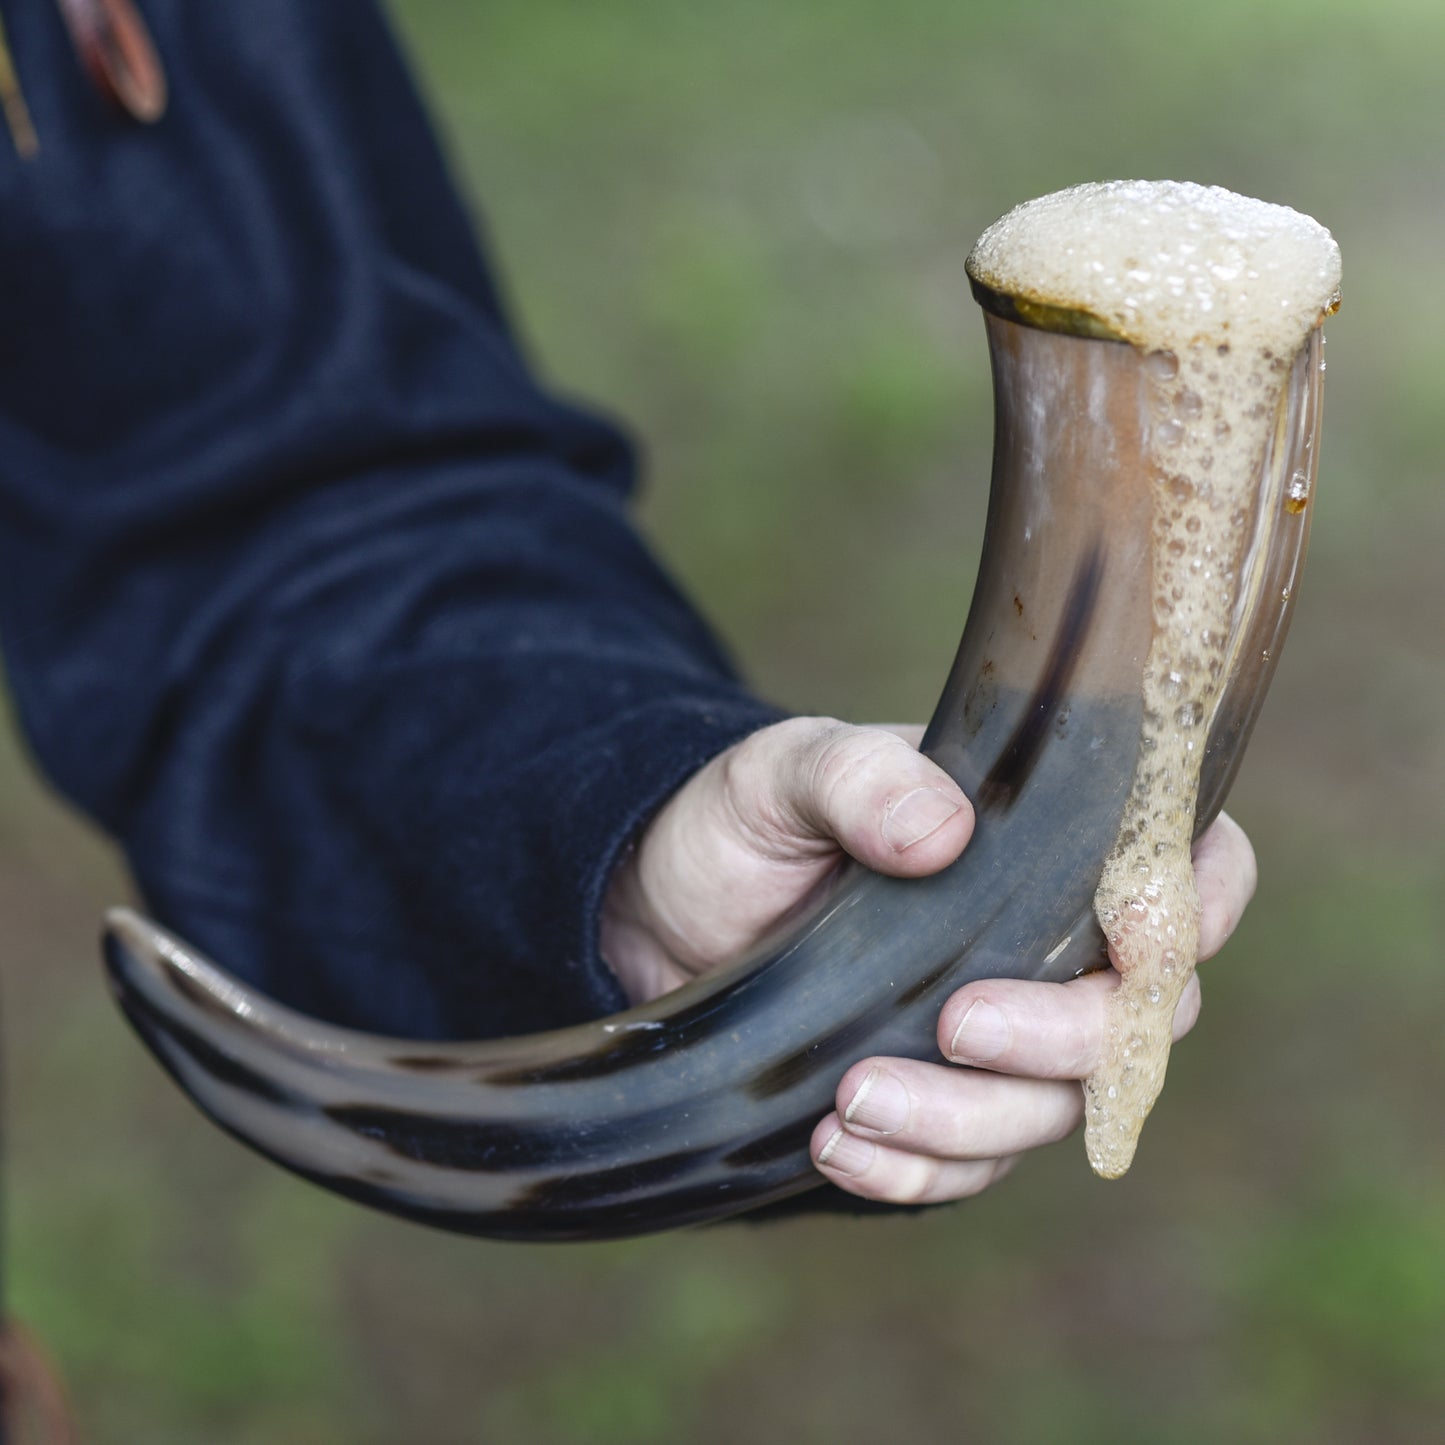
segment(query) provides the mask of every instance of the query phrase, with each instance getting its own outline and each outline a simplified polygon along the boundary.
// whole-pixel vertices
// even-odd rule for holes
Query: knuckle
[[[755,812],[770,790],[759,783],[772,775],[767,760],[769,744],[761,732],[752,734],[718,756],[713,762],[718,772],[723,801],[737,814],[745,816]]]
[[[975,1197],[991,1186],[998,1176],[996,1165],[997,1161],[989,1160],[963,1174],[954,1193],[954,1197],[959,1199]]]
[[[1233,933],[1238,921],[1234,911],[1222,906],[1218,911],[1209,916],[1201,927],[1197,961],[1201,962],[1209,960],[1219,953]]]
[[[898,739],[877,730],[852,727],[836,722],[821,736],[812,760],[810,788],[826,816],[831,814],[840,796],[852,788],[860,777],[866,776],[882,755],[899,743]]]
[[[1047,1051],[1054,1064],[1047,1071],[1052,1076],[1064,1078],[1080,1078],[1096,1067],[1100,1051],[1102,1020],[1091,1007],[1086,1010],[1079,995],[1074,993],[1065,1000],[1071,1006],[1058,1012],[1044,1036],[1052,1035]]]
[[[789,856],[795,847],[799,824],[797,771],[800,757],[805,756],[820,720],[793,717],[752,734],[714,760],[720,771],[720,800],[725,826],[762,857]]]
[[[938,1167],[934,1161],[918,1156],[895,1156],[887,1170],[876,1183],[877,1197],[891,1203],[902,1205],[915,1205],[929,1202]]]
[[[1076,1131],[1083,1122],[1085,1107],[1082,1087],[1074,1086],[1073,1096],[1066,1106],[1060,1109],[1046,1127],[1040,1133],[1039,1144],[1057,1143],[1067,1138]],[[1006,1161],[995,1161],[995,1165],[1003,1165],[1002,1172],[1006,1172],[1012,1165]],[[993,1177],[1001,1177],[997,1171]]]
[[[1193,1027],[1199,1018],[1202,1007],[1202,991],[1197,976],[1192,977],[1182,996],[1176,1009],[1173,1024],[1173,1037],[1177,1040],[1187,1034]]]
[[[1231,819],[1230,823],[1236,839],[1242,898],[1246,902],[1252,897],[1257,887],[1258,877],[1258,864],[1256,855],[1251,842],[1244,830]]]
[[[1020,1154],[1010,1154],[989,1161],[987,1176],[984,1187],[990,1187],[1009,1176],[1020,1161]],[[1082,1102],[1081,1100],[1080,1120],[1082,1120]]]
[[[1096,1065],[1100,1050],[1098,1035],[1080,1020],[1071,1019],[1065,1027],[1065,1035],[1059,1055],[1068,1062],[1067,1073],[1071,1076],[1080,1076],[1093,1070]]]

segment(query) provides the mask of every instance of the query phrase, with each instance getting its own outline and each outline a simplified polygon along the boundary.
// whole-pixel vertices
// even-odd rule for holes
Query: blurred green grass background
[[[0,881],[10,1122],[8,1247],[14,1303],[59,1357],[90,1443],[309,1442],[846,1442],[901,1438],[1004,1442],[1414,1442],[1445,1437],[1445,869],[1445,490],[1440,486],[1445,272],[1445,9],[1433,0],[1218,0],[1210,5],[741,0],[396,0],[393,8],[545,373],[630,419],[650,456],[642,523],[764,691],[793,707],[860,718],[925,718],[950,659],[971,589],[986,493],[991,417],[984,342],[961,262],[980,230],[1015,202],[1085,178],[1167,176],[1219,183],[1308,211],[1333,228],[1345,255],[1345,308],[1330,325],[1326,436],[1311,561],[1295,632],[1232,802],[1261,855],[1261,893],[1233,944],[1206,972],[1206,1006],[1124,1184],[1093,1180],[1076,1139],[1041,1154],[985,1198],[920,1218],[735,1227],[608,1246],[521,1247],[462,1241],[360,1213],[262,1166],[203,1124],[132,1042],[100,987],[94,938],[99,911],[126,891],[109,849],[42,792],[11,738],[0,756]]]

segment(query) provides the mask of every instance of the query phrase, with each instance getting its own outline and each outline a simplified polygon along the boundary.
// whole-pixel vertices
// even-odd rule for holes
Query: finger
[[[1014,1162],[1010,1159],[957,1161],[943,1160],[899,1150],[851,1135],[842,1127],[837,1115],[831,1114],[818,1124],[809,1147],[816,1167],[830,1181],[863,1198],[904,1205],[929,1204],[973,1196],[1007,1173]]]
[[[1111,969],[1061,984],[996,978],[967,985],[952,995],[941,1010],[937,1038],[944,1055],[955,1062],[1013,1075],[1044,1079],[1081,1079],[1093,1073],[1100,1063],[1105,1035],[1107,999],[1119,980]],[[1198,979],[1192,976],[1176,1009],[1172,1035],[1177,1041],[1194,1025],[1201,1007]]]
[[[966,797],[949,775],[891,730],[852,726],[829,719],[792,719],[756,733],[728,755],[726,784],[736,819],[766,856],[792,860],[811,843],[834,843],[875,870],[903,877],[932,873],[958,857],[972,832],[973,811]]]
[[[1257,886],[1257,865],[1253,849],[1243,829],[1227,814],[1221,813],[1195,844],[1193,856],[1196,881],[1202,912],[1198,959],[1202,961],[1214,956],[1230,937]]]
[[[1076,1082],[1024,1078],[903,1059],[869,1059],[851,1068],[840,1083],[835,1102],[844,1127],[850,1134],[887,1145],[891,1149],[957,1160],[989,1159],[1016,1154],[1067,1137],[1083,1119],[1083,1093]]]

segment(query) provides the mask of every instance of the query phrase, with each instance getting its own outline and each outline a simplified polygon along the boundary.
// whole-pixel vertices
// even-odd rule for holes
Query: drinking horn
[[[977,803],[976,831],[961,858],[936,876],[902,881],[850,865],[807,913],[735,963],[637,1009],[560,1031],[478,1042],[417,1042],[333,1028],[283,1007],[242,984],[176,937],[127,909],[110,913],[104,947],[115,995],[135,1030],[204,1113],[263,1155],[334,1192],[406,1218],[469,1234],[532,1241],[631,1235],[730,1216],[819,1185],[807,1145],[846,1068],[869,1054],[939,1060],[934,1031],[942,1002],[965,982],[997,976],[1065,980],[1108,961],[1092,902],[1134,781],[1141,736],[1141,677],[1151,640],[1152,473],[1147,351],[1059,312],[1021,308],[975,281],[991,351],[996,407],[992,487],[979,575],[958,652],[922,746]],[[1213,819],[1227,791],[1266,690],[1297,598],[1317,451],[1322,335],[1315,326],[1279,381],[1277,417],[1262,448],[1242,550],[1223,678],[1207,728],[1195,836]]]

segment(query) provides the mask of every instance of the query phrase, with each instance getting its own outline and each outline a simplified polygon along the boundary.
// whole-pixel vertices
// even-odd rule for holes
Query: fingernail
[[[961,805],[933,787],[918,787],[888,806],[882,826],[882,837],[895,852],[901,852],[933,833],[958,811]]]
[[[950,1057],[964,1062],[986,1062],[997,1058],[1007,1046],[1011,1037],[1011,1030],[1006,1016],[998,1007],[979,999],[969,1007],[953,1036],[949,1050]]]
[[[829,1139],[820,1151],[817,1160],[819,1165],[827,1164],[831,1169],[847,1175],[854,1176],[864,1173],[872,1162],[876,1152],[876,1146],[850,1135],[840,1127]]]
[[[896,1075],[875,1066],[868,1074],[855,1094],[844,1115],[846,1121],[886,1135],[897,1133],[907,1122],[910,1102],[906,1088]]]

